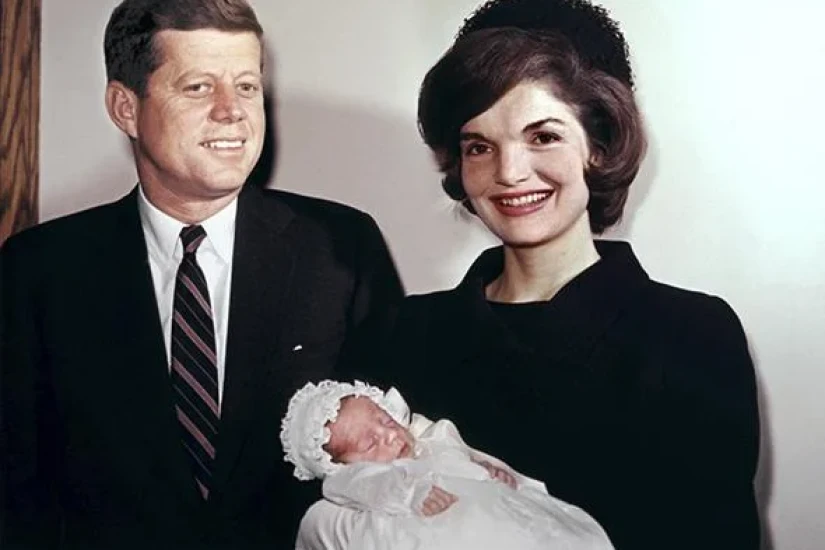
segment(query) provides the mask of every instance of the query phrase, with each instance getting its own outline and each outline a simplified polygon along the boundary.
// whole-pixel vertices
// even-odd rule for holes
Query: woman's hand
[[[429,517],[440,513],[446,510],[458,500],[458,497],[444,490],[437,486],[433,485],[429,493],[423,502],[421,511],[424,516]]]
[[[478,461],[473,460],[476,463],[485,468],[488,472],[491,478],[506,484],[513,489],[516,489],[518,484],[514,476],[508,470],[494,465],[487,461],[482,460]]]

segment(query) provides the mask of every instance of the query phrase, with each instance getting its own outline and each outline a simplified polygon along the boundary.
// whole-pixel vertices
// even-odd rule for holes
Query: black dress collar
[[[585,363],[612,324],[647,285],[650,280],[636,258],[629,244],[625,242],[599,240],[594,243],[601,259],[569,281],[551,300],[545,302],[538,317],[547,336],[531,346],[519,339],[494,312],[485,295],[485,287],[502,272],[504,258],[503,247],[488,249],[480,255],[456,289],[456,296],[462,319],[473,319],[472,323],[466,323],[465,328],[475,334],[465,333],[465,338],[479,343],[471,346],[466,340],[463,347],[475,355],[495,350],[519,353],[535,353],[572,361],[578,364]]]

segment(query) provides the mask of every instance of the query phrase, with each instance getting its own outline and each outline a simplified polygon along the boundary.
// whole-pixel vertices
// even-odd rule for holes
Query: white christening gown
[[[319,502],[309,510],[302,523],[297,546],[299,550],[498,550],[504,549],[533,550],[607,550],[613,548],[605,532],[595,520],[582,510],[550,496],[542,483],[518,474],[500,461],[466,446],[452,422],[444,419],[434,423],[419,415],[414,415],[410,428],[417,441],[415,459],[402,459],[386,464],[365,463],[349,465],[324,480],[323,490],[326,501]],[[434,484],[458,497],[457,502],[440,514],[426,518],[417,511]],[[519,482],[516,489],[491,478],[487,470],[471,460],[484,460],[509,469]]]

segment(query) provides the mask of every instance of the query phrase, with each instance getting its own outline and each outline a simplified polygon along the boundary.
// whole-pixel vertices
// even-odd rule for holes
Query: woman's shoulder
[[[712,330],[721,325],[741,328],[741,323],[737,314],[728,302],[722,297],[702,291],[687,289],[656,281],[651,281],[638,304],[641,311],[656,319],[657,324],[668,323],[683,328]]]
[[[729,394],[731,390],[752,392],[754,384],[754,369],[745,330],[737,314],[727,301],[720,297],[703,292],[681,288],[657,282],[651,282],[647,293],[634,312],[637,321],[635,333],[645,335],[636,340],[645,343],[644,354],[663,369],[665,386],[682,390],[687,387],[718,388],[723,397]]]

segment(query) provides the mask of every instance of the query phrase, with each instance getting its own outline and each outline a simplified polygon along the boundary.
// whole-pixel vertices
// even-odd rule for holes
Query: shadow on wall
[[[42,222],[116,200],[130,192],[138,182],[129,139],[119,133],[115,138],[119,141],[122,154],[103,159],[96,167],[89,166],[87,174],[77,180],[52,182],[47,183],[53,189],[60,189],[50,200],[48,205],[41,204],[40,221]]]
[[[254,173],[255,185],[266,181],[268,186],[333,200],[354,206],[369,213],[376,219],[388,242],[408,292],[420,292],[453,286],[478,252],[492,242],[481,227],[462,220],[453,204],[440,189],[440,179],[427,149],[419,137],[414,119],[364,106],[333,104],[328,99],[289,94],[268,103],[268,124],[278,130],[268,134],[271,138]]]
[[[772,527],[769,522],[769,509],[773,494],[775,466],[774,462],[770,406],[764,384],[759,374],[759,360],[751,346],[751,355],[756,366],[757,376],[757,384],[760,418],[760,452],[759,465],[754,483],[762,530],[762,550],[774,550]]]

